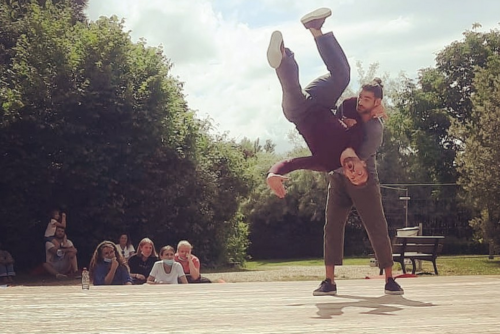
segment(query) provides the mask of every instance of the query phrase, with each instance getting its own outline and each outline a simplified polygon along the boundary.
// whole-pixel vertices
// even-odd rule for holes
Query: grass
[[[438,256],[437,263],[440,276],[469,275],[500,275],[500,258],[497,256],[494,260],[489,260],[487,255],[463,255],[459,256]],[[243,268],[226,269],[223,271],[257,271],[276,270],[280,267],[289,266],[321,266],[324,264],[323,259],[299,259],[295,260],[272,260],[250,261],[246,262]],[[344,266],[355,265],[368,265],[369,261],[368,257],[364,258],[346,258],[344,261]],[[422,268],[424,273],[434,273],[433,267],[431,262],[423,261]],[[204,272],[221,272],[220,268],[219,269],[207,270]],[[395,269],[400,269],[397,263]],[[411,265],[406,267],[411,271]]]
[[[489,260],[487,255],[467,255],[465,256],[441,256],[437,258],[437,264],[439,275],[445,276],[466,275],[500,275],[500,258],[497,256],[494,260]],[[433,272],[432,263],[428,262],[422,264],[422,269],[426,272]]]
[[[269,270],[276,269],[276,267],[291,266],[323,266],[324,264],[323,259],[300,259],[296,260],[276,260],[254,261],[248,261],[245,265],[245,269],[250,270]],[[344,261],[344,265],[368,265],[369,261],[369,258],[346,258]]]

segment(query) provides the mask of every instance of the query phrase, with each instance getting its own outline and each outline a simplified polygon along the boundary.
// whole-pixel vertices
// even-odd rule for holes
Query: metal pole
[[[406,213],[405,223],[405,227],[408,227],[408,198],[409,200],[408,193],[408,187],[406,190],[406,197],[405,201]]]
[[[405,196],[403,196],[399,197],[399,200],[404,200],[405,202],[405,227],[408,227],[408,202],[410,199],[408,192],[408,188],[402,188],[387,186],[385,185],[381,185],[381,188],[385,188],[389,189],[405,191]]]
[[[408,202],[410,199],[410,197],[408,195],[408,188],[404,189],[400,189],[402,190],[405,190],[405,196],[399,197],[400,200],[404,200],[405,202],[405,227],[408,227]]]

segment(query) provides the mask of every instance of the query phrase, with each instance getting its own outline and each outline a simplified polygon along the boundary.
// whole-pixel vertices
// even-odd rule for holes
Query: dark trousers
[[[326,222],[324,228],[324,255],[325,265],[341,265],[343,260],[345,226],[347,219],[353,205],[355,206],[365,228],[379,264],[380,268],[392,267],[393,263],[391,242],[388,233],[387,223],[383,209],[379,183],[376,177],[371,177],[365,186],[354,186],[342,175],[338,173],[332,172],[329,175],[329,183],[326,214]]]
[[[319,53],[329,71],[330,72],[312,81],[303,91],[299,81],[299,70],[292,51],[286,48],[286,55],[283,59],[280,65],[276,70],[282,88],[283,94],[282,104],[284,115],[290,122],[295,123],[299,122],[316,108],[310,108],[316,104],[333,110],[338,100],[348,85],[350,80],[350,67],[346,57],[341,47],[333,34],[329,32],[315,39]]]

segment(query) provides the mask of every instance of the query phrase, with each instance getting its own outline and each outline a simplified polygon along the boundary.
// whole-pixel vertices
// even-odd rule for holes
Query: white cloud
[[[412,26],[411,19],[407,17],[401,17],[401,16],[396,19],[391,20],[386,23],[381,24],[378,29],[379,34],[385,34],[389,35],[394,34],[404,34],[408,32],[411,28]]]
[[[236,1],[216,0],[179,1],[175,0],[154,0],[144,1],[120,0],[90,0],[88,11],[89,18],[94,20],[101,16],[115,15],[126,20],[126,29],[130,30],[134,41],[144,37],[151,46],[162,45],[166,56],[174,63],[172,74],[185,84],[184,88],[189,107],[197,111],[199,117],[209,117],[213,119],[219,132],[229,132],[230,136],[239,139],[246,137],[253,139],[260,137],[261,142],[270,139],[277,144],[277,150],[283,151],[291,147],[286,136],[293,126],[284,119],[281,110],[281,90],[273,69],[269,68],[265,55],[270,34],[274,30],[280,30],[284,33],[285,44],[294,51],[301,70],[301,81],[303,85],[327,71],[318,54],[313,40],[298,20],[302,15],[315,8],[331,6],[333,15],[325,24],[325,30],[333,30],[349,59],[353,70],[352,81],[356,82],[355,63],[359,59],[366,67],[371,63],[379,62],[381,72],[389,72],[394,78],[402,70],[414,78],[420,68],[433,66],[436,53],[453,41],[461,39],[463,30],[470,29],[474,21],[483,24],[485,30],[495,27],[498,21],[496,13],[500,12],[500,2],[487,0],[458,4],[450,0],[434,1],[428,0],[405,2],[398,0],[344,0],[333,3],[329,0],[292,1],[288,0],[240,0]]]

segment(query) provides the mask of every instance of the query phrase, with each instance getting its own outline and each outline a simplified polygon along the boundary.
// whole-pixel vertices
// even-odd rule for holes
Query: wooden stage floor
[[[80,286],[20,286],[0,288],[0,333],[200,333],[382,333],[386,334],[425,333],[500,333],[500,276],[460,276],[454,277],[432,277],[404,278],[398,280],[405,290],[405,296],[384,296],[382,279],[338,280],[339,296],[313,297],[312,292],[319,282],[284,282],[207,284],[191,285],[124,286],[91,287],[90,291],[82,291]]]

